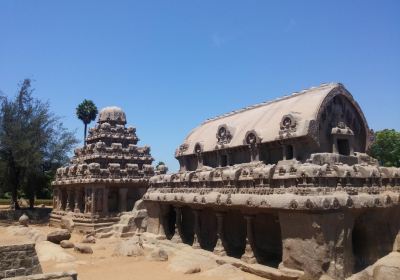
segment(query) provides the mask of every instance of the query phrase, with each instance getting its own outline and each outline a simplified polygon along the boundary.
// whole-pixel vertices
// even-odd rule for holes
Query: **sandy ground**
[[[226,277],[206,276],[201,273],[191,274],[184,274],[179,272],[171,271],[168,265],[173,256],[169,256],[168,262],[159,262],[147,260],[146,257],[121,257],[113,256],[114,245],[120,241],[117,239],[97,239],[97,243],[91,245],[94,252],[92,255],[78,253],[71,249],[61,249],[65,252],[75,257],[77,259],[71,262],[41,261],[43,272],[54,272],[74,270],[78,273],[78,279],[83,280],[99,280],[103,279],[122,280],[140,279],[141,280],[166,280],[170,279],[179,280],[208,280],[212,279],[219,280],[258,280],[265,279],[239,270],[235,276]],[[5,225],[0,225],[0,244],[20,243],[28,240],[26,236],[16,236],[11,234]],[[57,229],[46,226],[30,226],[46,234]],[[71,241],[78,242],[82,239],[82,235],[74,233],[71,238]]]

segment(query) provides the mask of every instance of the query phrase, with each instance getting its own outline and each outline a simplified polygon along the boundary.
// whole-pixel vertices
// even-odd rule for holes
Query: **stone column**
[[[203,166],[203,156],[201,152],[200,152],[196,154],[197,158],[197,169],[202,168]]]
[[[108,214],[108,195],[109,191],[108,187],[105,186],[104,188],[103,195],[103,214],[106,215]]]
[[[226,252],[223,245],[224,243],[224,234],[223,225],[225,213],[221,212],[217,212],[216,214],[217,220],[217,242],[214,248],[213,252],[218,255],[221,256],[226,256]]]
[[[171,241],[175,242],[176,243],[183,243],[183,241],[181,237],[182,229],[182,214],[181,207],[177,206],[178,207],[174,207],[176,217],[175,222],[175,232],[173,237]]]
[[[84,189],[84,213],[88,213],[89,211],[89,202],[90,204],[89,200],[90,196],[89,193],[89,189],[90,188],[86,187]]]
[[[286,154],[287,156],[287,145],[282,145],[282,159],[285,160],[287,159]]]
[[[95,214],[96,208],[96,194],[95,196],[96,188],[94,187],[92,187],[91,195],[91,199],[90,212],[93,214]]]
[[[86,200],[85,189],[83,188],[81,189],[80,190],[80,209],[81,213],[85,213],[85,198]]]
[[[66,206],[65,211],[69,212],[70,211],[72,210],[71,206],[72,192],[72,191],[69,187],[67,190],[67,195]]]
[[[60,188],[58,190],[58,202],[57,209],[59,210],[63,210],[63,190],[64,189]]]
[[[160,208],[159,215],[159,227],[158,234],[161,240],[162,239],[166,239],[165,227],[166,225],[166,219],[165,214],[160,204],[159,206],[159,210]]]
[[[80,199],[80,191],[79,189],[75,189],[74,192],[74,212],[76,213],[80,213],[80,207],[79,203]]]
[[[119,210],[120,212],[124,212],[127,211],[127,197],[128,189],[126,188],[119,188]]]
[[[201,210],[197,209],[194,209],[194,236],[193,243],[192,247],[196,249],[200,249],[201,248],[200,241],[200,216]]]
[[[245,253],[242,255],[241,260],[246,262],[252,264],[257,262],[253,251],[252,246],[254,243],[253,236],[254,238],[253,231],[253,224],[254,216],[246,215],[244,217],[246,221],[246,242]]]
[[[337,143],[337,139],[336,135],[333,135],[332,138],[332,153],[337,154],[339,153]]]
[[[58,198],[58,189],[54,188],[53,191],[53,203],[52,205],[54,210],[57,210]]]

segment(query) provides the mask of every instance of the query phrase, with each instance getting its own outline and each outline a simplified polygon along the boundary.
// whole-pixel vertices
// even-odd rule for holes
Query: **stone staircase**
[[[119,222],[113,225],[95,230],[95,237],[100,238],[119,237],[124,238],[132,237],[136,233],[145,231],[147,223],[147,210],[145,209],[143,201],[140,200],[135,203],[134,209],[130,212],[124,212],[121,216]]]

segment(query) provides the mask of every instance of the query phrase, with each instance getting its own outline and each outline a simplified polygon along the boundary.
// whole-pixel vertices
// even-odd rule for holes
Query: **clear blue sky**
[[[173,171],[179,167],[173,155],[176,147],[181,143],[188,132],[206,118],[326,82],[342,82],[360,103],[371,128],[378,130],[384,128],[400,129],[400,1],[234,1],[199,0],[161,1],[40,1],[0,0],[0,90],[7,95],[15,95],[19,81],[25,78],[33,78],[37,97],[49,101],[52,110],[64,118],[65,125],[71,129],[77,129],[77,136],[82,136],[82,124],[74,117],[76,105],[85,98],[93,100],[99,108],[109,105],[118,105],[126,111],[129,124],[136,126],[141,145],[150,144],[155,159],[165,161]]]

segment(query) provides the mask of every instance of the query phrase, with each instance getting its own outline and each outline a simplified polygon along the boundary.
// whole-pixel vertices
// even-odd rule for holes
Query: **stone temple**
[[[155,173],[152,164],[153,160],[148,146],[140,147],[136,145],[139,140],[136,134],[136,129],[132,127],[126,127],[126,115],[119,107],[107,107],[100,111],[96,127],[90,129],[84,147],[76,149],[70,165],[58,169],[53,184],[54,191],[53,198],[53,210],[50,218],[51,224],[59,224],[63,216],[67,215],[71,216],[76,230],[91,231],[97,228],[108,226],[118,221],[121,212],[131,210],[135,202],[143,196],[148,186],[148,179]]]
[[[240,258],[246,262],[263,264],[284,270],[293,269],[304,271],[307,279],[317,279],[322,275],[327,275],[334,279],[342,279],[363,269],[391,251],[400,226],[400,168],[380,167],[377,161],[365,154],[373,137],[360,107],[343,85],[332,83],[312,88],[269,102],[262,103],[207,120],[189,133],[175,155],[181,166],[178,173],[156,175],[150,179],[150,186],[144,197],[148,213],[147,231],[165,236],[170,239],[224,255]]]

